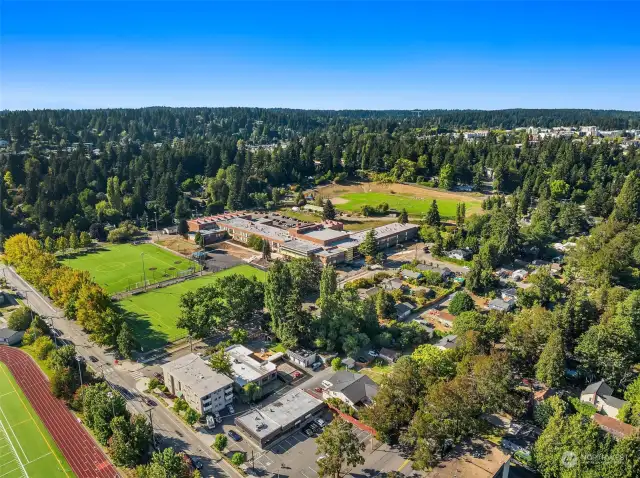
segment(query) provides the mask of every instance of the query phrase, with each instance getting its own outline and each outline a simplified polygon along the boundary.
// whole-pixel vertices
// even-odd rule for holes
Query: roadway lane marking
[[[406,459],[398,469],[397,471],[401,471],[410,461],[409,459]]]

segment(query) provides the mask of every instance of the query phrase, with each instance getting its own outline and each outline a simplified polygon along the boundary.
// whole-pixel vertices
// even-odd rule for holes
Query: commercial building
[[[165,384],[171,394],[182,398],[195,410],[201,414],[208,414],[221,410],[233,402],[233,380],[226,376],[211,369],[207,363],[197,355],[191,353],[166,364],[162,365]]]
[[[231,362],[233,378],[237,389],[239,390],[249,383],[254,383],[262,388],[270,382],[276,379],[277,375],[276,365],[272,362],[268,360],[261,360],[249,349],[241,345],[233,345],[224,350],[229,356]]]
[[[301,389],[297,388],[258,409],[254,409],[247,413],[235,419],[235,423],[246,435],[257,443],[262,449],[273,445],[292,432],[301,428],[314,419],[326,406],[323,402]]]
[[[15,345],[21,342],[24,335],[24,331],[17,331],[7,328],[0,328],[0,345]]]

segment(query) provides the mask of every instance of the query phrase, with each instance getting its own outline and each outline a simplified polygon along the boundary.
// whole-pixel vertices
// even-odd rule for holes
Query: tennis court
[[[85,253],[63,260],[64,264],[75,269],[88,271],[96,282],[111,294],[142,287],[145,279],[148,285],[179,276],[187,273],[196,266],[195,262],[182,258],[156,245],[147,243],[138,245],[128,244],[110,245],[92,252]]]
[[[38,478],[43,477],[52,478],[76,476],[72,471],[56,444],[42,423],[5,365],[0,362],[0,478]]]

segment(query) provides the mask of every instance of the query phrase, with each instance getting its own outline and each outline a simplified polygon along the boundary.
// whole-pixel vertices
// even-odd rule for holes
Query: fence
[[[194,277],[205,274],[203,269],[197,272],[192,269],[184,271],[178,271],[175,277],[153,283],[147,280],[145,285],[144,281],[137,282],[126,290],[113,295],[112,300],[116,301],[132,295],[136,295],[145,292],[165,287],[182,282]]]

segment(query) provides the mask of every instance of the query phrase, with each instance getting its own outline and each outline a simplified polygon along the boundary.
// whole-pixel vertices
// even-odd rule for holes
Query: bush
[[[139,231],[137,227],[130,221],[124,221],[119,227],[112,230],[108,233],[107,240],[112,243],[126,242],[133,238]]]
[[[158,388],[161,384],[159,380],[155,378],[151,378],[148,385],[148,390],[150,390],[152,391]]]
[[[214,440],[214,446],[218,451],[222,451],[227,445],[228,439],[226,435],[222,434],[217,434]]]
[[[173,409],[177,412],[186,411],[189,407],[187,403],[184,399],[180,398],[177,398],[174,403]]]
[[[475,305],[473,300],[467,293],[463,292],[459,292],[455,294],[448,307],[449,312],[454,315],[458,315],[463,312],[470,311],[475,309]]]
[[[421,282],[426,285],[435,286],[442,284],[442,278],[441,274],[435,271],[422,271],[422,275]]]
[[[49,355],[55,348],[53,341],[47,336],[41,336],[34,341],[33,346],[35,354],[38,359],[43,360],[47,359]]]
[[[193,425],[199,420],[200,416],[200,414],[193,409],[192,408],[188,408],[184,416],[185,420],[189,425]]]
[[[31,311],[27,306],[22,306],[11,314],[8,320],[7,324],[9,328],[18,331],[26,331],[29,327],[31,323]]]
[[[339,357],[335,357],[331,362],[331,366],[333,370],[338,371],[342,366],[342,359]]]
[[[241,465],[245,462],[245,457],[244,453],[239,452],[235,452],[237,453],[234,453],[231,459],[231,461],[234,465],[239,467]]]

